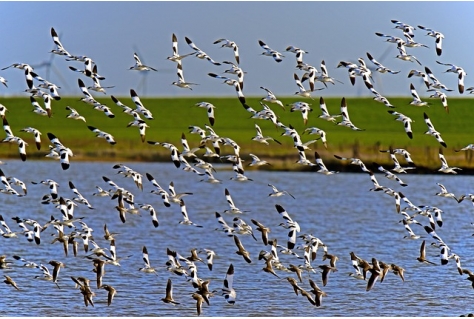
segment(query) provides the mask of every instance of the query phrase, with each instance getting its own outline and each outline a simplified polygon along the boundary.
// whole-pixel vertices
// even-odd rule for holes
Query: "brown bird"
[[[75,241],[75,237],[71,236],[70,236],[68,240],[68,245],[70,244],[72,245],[74,257],[77,257],[78,247],[78,243],[79,242]]]
[[[76,284],[78,288],[79,286],[80,291],[83,296],[85,305],[87,307],[90,303],[93,307],[94,305],[92,298],[95,296],[95,293],[91,291],[89,284],[90,280],[87,279],[83,277],[80,277],[76,278],[71,276],[71,278]]]
[[[104,236],[105,240],[110,241],[114,239],[114,236],[118,234],[119,233],[113,233],[109,232],[109,231],[106,224],[104,224]]]
[[[380,276],[381,272],[381,269],[378,261],[376,258],[372,258],[372,266],[370,270],[371,275],[367,283],[366,291],[370,291],[372,289],[375,284],[375,283]]]
[[[6,260],[6,255],[1,255],[0,258],[0,269],[12,269],[8,266],[12,263],[7,261]]]
[[[296,295],[298,295],[298,291],[301,291],[302,290],[301,286],[300,288],[296,280],[297,279],[295,279],[291,277],[286,277],[287,280],[292,286]]]
[[[435,265],[437,265],[436,264],[432,262],[427,260],[426,257],[425,245],[425,241],[424,239],[420,247],[420,256],[416,258],[419,262],[424,263]]]
[[[328,295],[323,291],[321,290],[313,280],[309,279],[310,287],[311,285],[312,289],[310,292],[313,292],[311,293],[315,294],[315,299],[314,297],[316,307],[320,307],[322,303],[322,299],[323,295],[325,297]]]
[[[300,290],[302,296],[305,296],[312,305],[316,305],[316,303],[311,294],[305,290],[303,289]]]
[[[52,244],[56,242],[59,242],[63,244],[63,246],[66,258],[68,255],[68,251],[69,237],[66,235],[60,230],[58,230],[58,236],[54,238],[52,242],[50,243]]]
[[[394,264],[391,264],[391,268],[393,273],[396,275],[400,276],[403,282],[404,280],[404,268],[401,267]]]
[[[78,282],[79,281],[83,283],[81,284],[85,286],[85,287],[89,287],[90,289],[90,280],[87,278],[80,276],[76,278]],[[80,285],[77,283],[76,282],[75,288],[78,288]]]
[[[302,279],[302,272],[303,270],[297,266],[293,265],[294,264],[289,264],[288,270],[289,270],[296,273],[300,282],[302,283],[303,282]]]
[[[273,259],[273,255],[269,255],[271,256],[266,260],[266,266],[262,268],[262,270],[268,273],[270,273],[277,277],[278,278],[280,278],[275,272],[273,269],[272,264]]]
[[[338,257],[334,255],[330,254],[329,254],[325,252],[322,258],[323,261],[327,259],[331,260],[330,261],[330,266],[334,268],[336,267],[336,262],[338,261]]]
[[[471,281],[473,289],[474,287],[474,273],[469,270],[464,268],[463,270],[462,268],[462,271],[463,273],[468,275],[469,276],[465,279]]]
[[[268,245],[268,233],[270,233],[270,228],[266,227],[262,224],[256,220],[252,219],[251,218],[252,223],[257,226],[256,230],[260,231],[262,235],[262,240],[264,244],[264,245]]]
[[[202,311],[203,297],[198,293],[193,293],[192,296],[193,299],[196,300],[197,315],[200,316],[200,315]]]
[[[65,265],[65,264],[61,262],[55,260],[51,260],[50,262],[49,260],[49,264],[53,266],[53,282],[57,284],[58,277],[60,269],[62,266],[64,269]],[[59,289],[59,286],[58,287]]]
[[[99,290],[102,286],[102,281],[103,277],[105,274],[105,264],[108,263],[104,260],[102,260],[97,258],[96,258],[92,260],[95,268],[97,277],[96,278],[97,283],[97,287]]]
[[[325,265],[320,265],[319,268],[322,269],[322,278],[323,286],[326,286],[328,279],[328,275],[330,271],[335,272],[337,271],[337,269],[331,266]]]
[[[391,269],[391,265],[389,265],[381,261],[379,261],[379,264],[381,268],[380,281],[380,282],[384,282],[383,281],[386,275]]]
[[[234,237],[235,244],[237,245],[238,249],[239,250],[235,253],[239,255],[240,255],[244,258],[247,263],[251,263],[250,254],[244,247],[237,236],[236,235],[232,236]]]
[[[174,305],[181,304],[178,302],[174,301],[173,296],[173,291],[172,282],[170,278],[169,278],[167,283],[166,290],[166,296],[163,298],[161,300],[166,303],[170,303]]]
[[[6,275],[3,276],[6,278],[4,281],[5,284],[13,286],[15,289],[20,290],[14,280],[10,277]]]
[[[114,297],[116,293],[116,289],[109,285],[102,285],[101,288],[106,289],[104,290],[108,291],[108,307],[111,304]]]
[[[191,251],[191,256],[187,257],[186,259],[189,261],[196,262],[194,261],[199,261],[203,262],[203,261],[198,255],[196,247],[195,249],[194,247]]]
[[[359,264],[362,270],[362,272],[364,280],[367,278],[367,272],[368,272],[372,269],[372,265],[365,260],[364,259],[360,259]]]
[[[201,295],[203,299],[207,304],[207,305],[211,305],[210,304],[209,298],[214,295],[213,294],[209,289],[210,280],[205,280],[207,281],[203,281],[196,292],[197,293]]]

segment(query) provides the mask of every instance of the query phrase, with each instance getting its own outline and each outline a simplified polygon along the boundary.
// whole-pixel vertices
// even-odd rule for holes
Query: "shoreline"
[[[135,152],[127,156],[120,152],[112,150],[107,150],[92,152],[91,151],[83,152],[77,150],[71,160],[71,163],[78,162],[131,163],[149,163],[158,162],[162,163],[171,162],[170,155],[167,150],[155,150],[152,152]],[[273,155],[265,154],[259,155],[260,159],[268,161],[271,165],[265,165],[257,167],[247,165],[251,162],[251,158],[246,154],[240,155],[243,161],[244,169],[248,171],[260,170],[269,171],[304,172],[316,172],[318,167],[297,164],[298,157],[296,153],[292,155]],[[359,166],[350,164],[348,160],[344,161],[339,160],[334,157],[335,154],[348,157],[356,157],[341,153],[334,153],[324,149],[317,149],[327,169],[341,173],[347,172],[354,173],[363,173]],[[369,170],[376,174],[381,173],[373,163],[373,161],[390,171],[394,165],[387,153],[380,153],[373,156],[364,156],[361,158]],[[395,173],[401,176],[413,174],[445,174],[437,171],[441,167],[441,163],[430,161],[431,163],[414,161],[417,169],[409,169],[407,174],[403,173]],[[469,153],[459,152],[458,160],[454,160],[447,156],[449,165],[461,168],[457,175],[474,175],[474,160],[460,160],[459,157],[471,157]],[[44,152],[38,151],[29,154],[25,162],[32,161],[57,161],[43,156]],[[232,169],[231,163],[217,158],[206,158],[202,156],[198,157],[212,164],[229,164],[229,170]],[[8,162],[8,160],[21,160],[16,154],[8,153],[0,156],[3,162]],[[314,164],[314,150],[306,152],[307,158]],[[465,162],[471,165],[451,164],[451,162]],[[402,167],[407,167],[403,159],[399,159],[400,163]],[[187,161],[193,166],[193,158],[188,156]],[[228,155],[228,153],[224,153],[221,155]]]

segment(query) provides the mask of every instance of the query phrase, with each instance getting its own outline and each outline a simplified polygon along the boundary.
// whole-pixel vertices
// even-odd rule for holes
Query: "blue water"
[[[211,272],[204,263],[196,262],[199,278],[210,281],[210,289],[218,291],[203,308],[202,316],[457,316],[474,311],[472,304],[474,291],[466,275],[459,276],[453,259],[445,266],[440,266],[439,249],[430,245],[434,240],[420,226],[412,225],[413,232],[423,237],[417,240],[403,239],[407,233],[400,221],[403,217],[396,213],[394,198],[380,192],[369,192],[372,184],[367,174],[343,173],[327,176],[311,172],[268,172],[249,170],[245,174],[254,181],[238,182],[228,179],[234,175],[227,165],[218,166],[216,176],[223,184],[211,184],[199,181],[203,178],[175,168],[172,163],[124,163],[141,174],[150,173],[164,189],[173,180],[177,192],[193,192],[184,198],[190,219],[204,228],[178,224],[182,218],[179,205],[164,206],[160,197],[150,193],[154,188],[144,175],[143,191],[139,190],[131,179],[117,175],[112,163],[72,162],[70,170],[62,171],[57,161],[24,162],[11,161],[0,167],[7,176],[15,176],[28,184],[28,195],[22,197],[0,194],[0,212],[13,231],[20,229],[11,218],[15,216],[34,219],[44,224],[53,216],[60,219],[62,214],[52,205],[41,204],[41,197],[48,192],[48,187],[30,183],[52,178],[59,183],[59,195],[68,198],[75,196],[67,185],[70,180],[95,208],[91,210],[78,203],[73,216],[82,218],[92,228],[95,241],[102,247],[109,247],[102,234],[105,222],[110,231],[119,233],[116,238],[117,255],[131,257],[121,261],[121,267],[106,265],[103,283],[116,287],[117,293],[111,307],[107,307],[107,291],[97,288],[92,264],[80,243],[78,256],[74,258],[71,248],[66,258],[61,244],[51,242],[56,232],[51,225],[41,235],[41,245],[28,242],[21,234],[18,238],[0,238],[0,254],[5,254],[13,266],[0,272],[15,280],[21,291],[0,282],[0,316],[196,316],[195,301],[190,296],[195,290],[185,278],[172,274],[165,269],[167,247],[187,257],[192,248],[214,250],[217,255]],[[276,270],[281,279],[261,270],[266,264],[257,257],[261,250],[271,250],[262,243],[260,233],[256,232],[257,242],[250,236],[240,235],[242,243],[251,255],[252,263],[248,264],[237,253],[233,239],[214,229],[219,227],[214,214],[219,211],[230,226],[235,216],[223,213],[228,207],[224,194],[225,187],[229,190],[237,207],[249,211],[238,216],[250,224],[250,219],[255,219],[271,228],[270,238],[276,238],[279,244],[286,245],[288,230],[278,226],[283,220],[274,207],[279,203],[301,227],[301,234],[312,234],[326,243],[329,253],[338,255],[337,272],[330,273],[327,286],[323,287],[320,273],[304,273],[302,287],[309,291],[308,278],[312,278],[327,294],[320,308],[313,307],[302,295],[296,296],[290,284],[283,277],[296,277],[294,273]],[[400,190],[416,205],[432,205],[443,209],[444,226],[435,230],[454,252],[461,257],[462,267],[473,269],[474,207],[468,200],[459,204],[452,199],[435,196],[439,189],[436,183],[441,183],[457,195],[473,192],[472,176],[432,175],[408,175],[402,175],[408,186],[404,188],[380,175],[376,175],[380,184]],[[95,186],[110,189],[101,176],[106,176],[135,195],[135,203],[151,203],[158,212],[159,228],[154,228],[148,211],[141,211],[141,216],[128,214],[126,223],[122,223],[115,208],[118,202],[107,197],[94,197]],[[394,263],[405,268],[405,283],[390,271],[382,283],[378,281],[372,290],[366,292],[366,283],[347,276],[352,270],[350,251],[369,261],[374,257],[389,264]],[[45,266],[52,259],[65,263],[59,274],[59,290],[52,282],[34,279],[42,274],[41,270],[21,267],[21,263],[12,259],[13,254]],[[235,305],[229,305],[219,293],[230,262],[235,267],[234,286],[238,296]],[[91,278],[95,307],[85,307],[81,293],[74,286],[71,276]],[[137,271],[142,265],[142,246],[147,246],[151,265],[158,268],[157,275]],[[162,302],[168,277],[172,279],[175,300],[181,303],[175,306]],[[416,260],[422,239],[427,240],[426,257],[438,265],[421,264]],[[271,191],[268,183],[291,192],[296,199],[287,196],[276,198],[267,196]],[[303,262],[293,256],[280,254],[280,261],[285,265],[290,263],[299,265]],[[313,267],[329,263],[322,260],[323,251],[319,250]],[[417,220],[427,226],[427,217],[417,216]],[[297,246],[304,244],[298,239]]]

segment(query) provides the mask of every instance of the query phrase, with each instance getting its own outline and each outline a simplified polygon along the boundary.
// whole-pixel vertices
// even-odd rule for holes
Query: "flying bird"
[[[130,70],[147,71],[151,71],[149,70],[156,71],[158,70],[154,68],[143,64],[138,56],[138,54],[136,53],[134,53],[135,65],[129,68]]]
[[[281,53],[277,51],[272,49],[266,44],[261,40],[258,40],[258,42],[261,47],[264,51],[261,55],[269,56],[273,57],[274,60],[279,63],[282,62],[282,58],[285,56],[281,54]]]

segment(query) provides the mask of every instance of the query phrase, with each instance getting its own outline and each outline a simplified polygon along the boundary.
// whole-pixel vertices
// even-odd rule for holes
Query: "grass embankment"
[[[379,149],[386,149],[390,146],[408,149],[416,165],[431,170],[440,168],[438,156],[440,145],[434,137],[423,134],[427,129],[422,113],[427,113],[435,127],[441,134],[448,147],[442,150],[450,166],[458,166],[466,170],[474,168],[471,152],[455,152],[453,151],[474,142],[474,127],[471,114],[472,100],[468,98],[449,100],[449,114],[444,109],[438,99],[432,99],[430,108],[409,106],[410,98],[391,98],[390,102],[396,106],[395,110],[412,118],[413,139],[408,138],[400,121],[394,121],[395,117],[387,112],[388,108],[370,98],[347,98],[348,112],[353,123],[365,131],[355,131],[320,119],[319,97],[315,95],[315,100],[293,97],[280,99],[285,105],[297,101],[304,101],[312,104],[313,110],[305,127],[300,112],[289,112],[289,106],[286,110],[275,104],[268,104],[275,112],[283,124],[293,126],[300,134],[304,142],[317,137],[303,134],[304,128],[315,126],[326,131],[328,142],[327,151],[320,141],[310,146],[312,150],[306,150],[307,157],[314,162],[314,150],[318,151],[328,167],[335,164],[339,168],[359,171],[357,167],[348,166],[335,159],[333,155],[361,158],[368,166],[374,161],[389,167],[393,165],[387,153],[380,153]],[[52,101],[53,114],[51,118],[40,116],[32,112],[33,108],[27,96],[15,98],[1,98],[0,103],[8,108],[7,119],[13,132],[28,142],[27,153],[28,159],[43,158],[48,152],[49,141],[45,133],[50,132],[56,135],[62,143],[72,149],[75,155],[73,160],[128,161],[152,161],[169,160],[169,151],[163,147],[142,143],[136,127],[126,127],[132,118],[115,105],[109,96],[96,99],[109,107],[116,116],[113,120],[76,98],[63,97],[60,101]],[[213,128],[218,135],[235,140],[241,147],[241,157],[248,161],[250,152],[274,164],[270,169],[306,169],[295,162],[299,157],[290,137],[281,136],[283,129],[278,129],[269,121],[250,119],[251,114],[244,109],[236,98],[198,98],[141,98],[142,102],[153,114],[155,120],[146,120],[149,127],[146,134],[146,140],[174,143],[181,150],[181,133],[185,133],[190,147],[197,147],[201,137],[189,133],[188,125],[196,125],[202,128],[209,123],[205,109],[194,106],[197,102],[206,101],[216,105],[215,115],[216,119]],[[255,134],[255,122],[261,127],[263,134],[276,138],[282,145],[270,142],[269,147],[250,140]],[[42,132],[43,147],[39,152],[35,149],[33,135],[19,131],[26,126],[35,127]],[[0,158],[19,158],[16,144],[5,143],[0,146]],[[112,146],[89,130],[87,124],[114,135],[117,144]],[[330,114],[339,114],[341,98],[324,98]],[[65,109],[68,104],[86,118],[87,123],[65,118],[70,112]],[[260,110],[259,98],[247,98],[247,103],[256,110]],[[134,108],[130,97],[118,97],[121,102]],[[234,153],[230,146],[223,146],[222,154]],[[203,150],[197,152],[198,156],[204,154]]]

